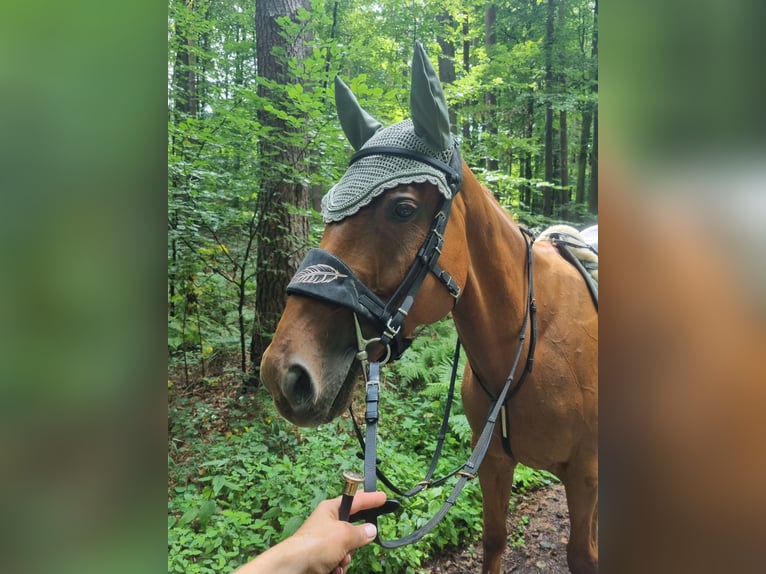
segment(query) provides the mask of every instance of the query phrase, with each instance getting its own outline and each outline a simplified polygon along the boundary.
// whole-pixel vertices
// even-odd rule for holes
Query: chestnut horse
[[[570,519],[568,562],[571,572],[596,572],[598,567],[597,538],[598,475],[597,446],[598,315],[584,280],[549,241],[533,243],[534,295],[537,307],[537,339],[533,369],[518,392],[505,405],[511,456],[501,444],[501,429],[497,427],[478,474],[483,497],[483,572],[499,573],[506,541],[506,518],[516,462],[555,473],[565,485]],[[485,423],[492,397],[499,395],[509,373],[519,341],[528,290],[526,241],[519,227],[476,178],[462,161],[462,182],[455,192],[437,265],[461,288],[458,297],[433,273],[427,273],[405,317],[402,332],[408,338],[419,325],[432,323],[451,313],[468,360],[461,388],[464,407],[476,440]],[[354,315],[346,305],[292,293],[261,365],[261,376],[282,415],[298,425],[317,425],[331,420],[347,410],[358,375]],[[351,272],[384,302],[393,296],[403,280],[447,195],[437,177],[414,177],[409,184],[396,181],[395,187],[382,187],[333,220],[330,206],[323,210],[327,224],[319,247],[343,261]],[[413,62],[411,105],[415,133],[436,150],[448,148],[449,136],[438,139],[426,130],[442,121],[417,114],[446,114],[446,104],[433,68],[418,44]],[[336,80],[336,102],[344,129],[356,149],[395,126],[384,128],[359,107],[355,112],[357,124],[348,119],[348,108],[358,104]],[[369,337],[374,326],[362,319],[364,334]],[[431,110],[424,112],[423,100],[435,100]],[[531,339],[527,337],[521,357],[526,357]],[[415,90],[426,83],[429,87],[425,96]],[[382,356],[382,347],[369,352]]]

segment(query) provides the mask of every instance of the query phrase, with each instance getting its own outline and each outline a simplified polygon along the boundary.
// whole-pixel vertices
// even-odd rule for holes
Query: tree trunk
[[[559,202],[562,206],[568,204],[570,199],[570,192],[567,188],[569,184],[568,175],[568,145],[567,122],[567,114],[566,110],[561,110],[559,119],[560,165],[560,184],[562,189],[559,195]]]
[[[335,0],[333,5],[332,22],[330,33],[330,39],[334,45],[337,32],[338,8],[338,0]],[[332,58],[332,51],[331,46],[328,46],[326,50],[325,65],[325,73],[327,77],[323,83],[323,88],[327,88]]]
[[[594,127],[592,152],[590,189],[588,205],[591,213],[598,214],[598,106],[595,101],[592,105],[593,113],[593,125]],[[597,64],[598,50],[598,0],[595,0],[594,11],[594,21],[592,45],[592,52],[594,67],[594,81],[592,85],[592,90],[595,99],[598,92],[598,68]]]
[[[486,158],[486,168],[489,170],[498,170],[497,151],[493,155],[492,150],[497,150],[497,136],[498,132],[497,123],[497,107],[496,97],[491,87],[485,94],[486,115],[485,127],[492,141],[488,146],[490,152]],[[491,60],[492,54],[496,41],[495,25],[496,19],[496,6],[490,3],[485,10],[485,46],[487,54]]]
[[[462,46],[463,75],[467,75],[470,69],[470,50],[469,29],[467,16],[464,16],[464,20],[462,24],[463,41]],[[462,133],[464,144],[462,145],[470,145],[470,138],[471,134],[470,123],[470,117],[465,113],[462,124]],[[466,101],[467,106],[471,104]]]
[[[198,104],[196,70],[196,56],[193,50],[197,40],[190,30],[179,22],[176,26],[175,32],[179,42],[174,65],[172,83],[173,105],[172,119],[176,126],[192,118],[196,117]],[[185,274],[176,275],[177,264],[180,258],[180,251],[177,239],[172,239],[171,244],[171,269],[168,280],[170,305],[170,316],[176,315],[175,297],[181,283],[180,291],[183,291],[183,283],[189,279]],[[188,182],[178,171],[173,171],[171,175],[171,194],[181,194],[186,187]],[[186,151],[183,142],[173,135],[172,144],[174,153],[180,157],[186,158]],[[172,230],[177,229],[179,216],[178,210],[174,209],[170,218]],[[191,0],[184,0],[184,9],[193,12],[195,7]],[[185,19],[180,20],[185,23]]]
[[[554,28],[555,0],[547,0],[547,7],[545,46],[545,79],[547,95],[545,105],[544,161],[545,169],[544,176],[546,182],[551,183],[553,179],[553,109],[551,97],[554,88],[553,83],[552,53]],[[553,187],[546,185],[543,191],[543,215],[552,216],[553,212],[554,198]]]
[[[437,39],[441,50],[438,60],[438,67],[439,79],[443,85],[452,83],[456,80],[455,59],[455,47],[453,42],[448,40],[440,33]],[[453,20],[449,13],[445,11],[439,16],[439,20],[441,28],[451,28],[453,24]],[[451,129],[454,133],[457,127],[457,117],[454,109],[451,105],[448,110]]]
[[[585,105],[582,116],[582,123],[578,155],[578,160],[576,190],[575,202],[579,204],[585,203],[585,183],[588,160],[588,150],[590,142],[590,136],[592,125],[592,106],[588,101]]]
[[[173,82],[175,86],[174,94],[176,110],[191,117],[196,117],[198,108],[197,80],[196,69],[197,63],[194,48],[196,44],[196,38],[178,23],[176,33],[180,40],[181,46],[177,53]],[[194,3],[190,0],[185,0],[184,5],[190,12],[194,11]]]
[[[533,175],[532,166],[532,151],[524,151],[524,169],[523,174],[520,169],[520,176],[526,180],[522,185],[522,196],[525,204],[530,213],[533,211],[531,181]],[[535,111],[534,100],[534,93],[530,90],[528,97],[526,108],[526,115],[525,136],[527,143],[531,141],[534,131],[534,115]]]
[[[558,180],[560,187],[556,196],[556,203],[562,208],[561,217],[567,219],[566,205],[570,200],[570,192],[567,188],[569,184],[568,163],[568,154],[567,111],[563,108],[559,113],[559,126],[558,141],[559,145],[558,166]],[[555,60],[558,68],[557,79],[557,90],[561,93],[567,93],[566,58],[566,48],[564,44],[564,36],[566,28],[566,17],[565,0],[558,0],[558,34],[560,38],[556,47],[557,56]]]
[[[594,111],[594,119],[593,124],[594,128],[592,152],[591,157],[591,171],[590,186],[588,202],[588,206],[591,213],[596,214],[598,213],[598,119],[597,106]]]
[[[576,202],[579,204],[585,204],[585,186],[586,172],[588,161],[588,149],[590,141],[591,126],[593,118],[595,106],[594,102],[588,100],[584,105],[582,117],[582,123],[581,134],[578,157],[578,172],[576,188]],[[598,12],[598,0],[595,0],[592,37],[591,52],[591,69],[594,70],[594,76],[592,80],[589,92],[595,97],[597,93],[597,48],[598,30],[597,26]]]
[[[247,265],[253,245],[256,239],[256,213],[249,220],[247,229],[248,231],[246,249],[242,259],[242,263],[239,267],[239,273],[237,285],[238,301],[238,307],[237,305],[241,360],[240,364],[243,375],[247,375],[247,358],[246,339],[247,335],[244,314],[246,302],[247,286],[248,282],[251,277],[247,273]]]
[[[257,384],[258,366],[262,355],[270,341],[286,301],[286,287],[305,254],[309,230],[309,191],[296,172],[304,162],[304,146],[299,131],[287,122],[266,111],[260,110],[259,119],[263,125],[273,128],[272,136],[259,141],[260,169],[262,176],[258,202],[256,288],[255,317],[251,346],[252,384]],[[255,9],[256,43],[259,75],[281,86],[297,83],[301,79],[290,76],[288,62],[290,58],[306,59],[307,48],[302,37],[286,39],[277,20],[284,17],[294,18],[299,8],[310,9],[308,0],[257,0]],[[284,105],[287,99],[259,84],[259,95],[272,101],[275,106]],[[297,112],[287,109],[286,113],[296,116]]]

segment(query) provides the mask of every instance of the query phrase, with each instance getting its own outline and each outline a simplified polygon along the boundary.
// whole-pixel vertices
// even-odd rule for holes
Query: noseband
[[[401,156],[424,163],[445,173],[452,193],[452,197],[444,199],[441,208],[434,218],[427,235],[406,275],[392,296],[385,302],[361,281],[341,259],[322,249],[316,248],[309,251],[287,288],[287,293],[303,295],[348,308],[371,324],[379,335],[365,341],[381,343],[387,350],[385,361],[398,359],[410,345],[411,340],[404,337],[402,326],[413,304],[415,297],[425,278],[431,271],[445,287],[457,302],[462,289],[447,272],[437,264],[443,245],[445,231],[454,198],[462,184],[462,163],[458,148],[455,143],[449,164],[413,150],[390,146],[375,146],[359,150],[350,160],[350,165],[364,157],[384,154]]]

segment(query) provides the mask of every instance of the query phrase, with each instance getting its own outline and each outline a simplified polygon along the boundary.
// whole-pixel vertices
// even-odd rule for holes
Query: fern
[[[422,328],[408,350],[391,368],[393,376],[402,384],[417,389],[444,381],[448,383],[451,370],[451,361],[456,339],[456,333],[451,320],[443,320],[433,325]]]
[[[471,428],[464,413],[454,413],[450,419],[450,427],[452,432],[464,443],[470,443],[472,432]]]

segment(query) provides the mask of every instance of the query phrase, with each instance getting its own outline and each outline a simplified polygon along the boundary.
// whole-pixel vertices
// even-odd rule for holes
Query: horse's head
[[[311,250],[288,287],[289,299],[272,341],[261,362],[261,379],[269,389],[281,414],[298,425],[314,425],[331,420],[348,407],[359,371],[355,359],[359,350],[359,338],[378,341],[366,348],[374,360],[402,354],[416,326],[437,321],[454,307],[467,275],[467,255],[461,236],[463,217],[462,208],[456,208],[447,227],[453,199],[460,187],[463,167],[455,141],[450,133],[447,109],[439,80],[419,43],[413,59],[411,98],[412,119],[385,128],[361,108],[346,84],[336,78],[336,106],[344,131],[356,152],[346,173],[322,200],[322,215],[327,224],[319,249]]]

